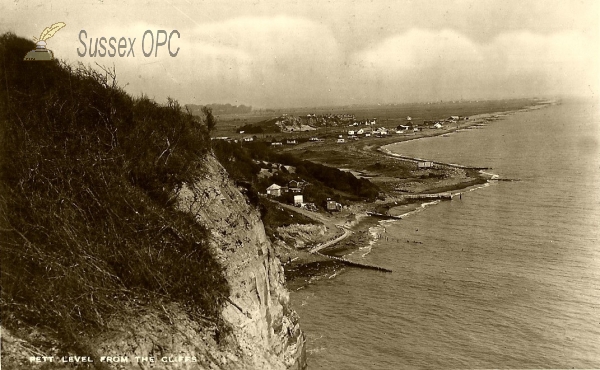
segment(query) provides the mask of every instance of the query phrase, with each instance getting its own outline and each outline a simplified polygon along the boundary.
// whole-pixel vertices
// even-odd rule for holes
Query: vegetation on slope
[[[305,160],[299,159],[294,154],[276,152],[269,147],[268,143],[262,142],[253,142],[241,144],[219,140],[215,140],[213,146],[216,156],[232,176],[239,181],[243,180],[251,183],[254,189],[258,189],[264,193],[266,187],[275,181],[285,185],[290,179],[301,178],[313,184],[312,189],[307,190],[316,203],[320,204],[328,197],[340,199],[338,192],[343,192],[349,200],[367,200],[372,201],[376,199],[380,191],[378,187],[366,178],[358,178],[351,173],[336,168]],[[293,176],[279,173],[267,179],[259,180],[257,176],[261,167],[254,161],[266,161],[295,167],[295,172]]]
[[[270,149],[267,143],[261,142],[256,142],[248,145],[251,149],[254,158],[261,160],[289,165],[295,167],[295,171],[296,175],[314,184],[321,184],[323,187],[346,193],[356,198],[355,200],[362,199],[372,201],[376,199],[380,189],[373,183],[367,179],[363,178],[358,178],[351,173],[337,168],[306,160],[299,158],[295,155],[288,152],[278,152]]]
[[[178,103],[170,100],[166,106],[161,106],[145,97],[132,98],[117,86],[113,71],[70,66],[57,62],[24,62],[22,57],[36,45],[12,34],[0,35],[0,108],[2,112],[0,136],[0,208],[1,298],[2,324],[16,329],[20,322],[54,329],[60,338],[73,346],[85,336],[101,330],[114,317],[147,305],[157,305],[166,301],[178,301],[192,317],[204,317],[224,329],[219,313],[229,289],[220,267],[208,247],[208,233],[189,215],[173,208],[174,194],[184,182],[191,182],[202,170],[202,159],[210,149],[207,124],[182,111]]]

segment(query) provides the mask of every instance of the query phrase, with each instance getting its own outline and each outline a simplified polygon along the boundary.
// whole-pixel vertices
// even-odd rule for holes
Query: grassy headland
[[[55,60],[47,62],[24,62],[22,57],[36,45],[11,33],[0,36],[0,92],[1,116],[0,197],[1,308],[3,325],[17,332],[26,326],[49,329],[67,349],[85,349],[85,339],[101,332],[115,316],[131,314],[144,307],[174,301],[186,309],[191,317],[201,317],[224,331],[220,311],[230,289],[220,267],[208,246],[208,233],[188,214],[173,208],[173,195],[182,184],[202,174],[204,157],[210,150],[209,131],[205,122],[183,111],[177,102],[171,101],[165,106],[159,105],[145,97],[133,98],[118,87],[112,71],[65,65]]]

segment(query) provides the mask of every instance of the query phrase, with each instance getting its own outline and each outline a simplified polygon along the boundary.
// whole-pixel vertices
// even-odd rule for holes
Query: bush
[[[69,66],[58,62],[23,62],[23,56],[35,46],[33,42],[5,33],[0,38],[0,97],[2,112],[0,182],[1,231],[1,306],[3,325],[16,326],[15,320],[53,328],[65,340],[78,341],[80,335],[102,329],[111,317],[141,306],[164,301],[177,301],[191,314],[206,317],[225,329],[220,314],[221,305],[229,294],[229,288],[220,267],[208,247],[208,233],[188,214],[177,211],[171,205],[175,193],[184,182],[192,182],[202,169],[202,159],[209,149],[208,131],[205,123],[184,112],[177,102],[170,100],[164,107],[144,97],[132,98],[116,85],[114,71]]]

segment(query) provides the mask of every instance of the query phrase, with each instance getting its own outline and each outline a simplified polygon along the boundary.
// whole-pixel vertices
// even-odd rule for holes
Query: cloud
[[[249,17],[238,18],[218,23],[209,23],[196,27],[193,31],[192,39],[200,45],[196,50],[194,56],[215,68],[219,68],[218,75],[244,89],[251,89],[262,96],[262,100],[272,99],[292,104],[296,101],[306,101],[306,95],[310,95],[311,86],[328,86],[333,79],[339,76],[338,68],[341,63],[340,45],[328,28],[306,19],[282,16],[271,18]],[[216,64],[213,57],[204,53],[206,46],[223,57]],[[243,69],[242,80],[233,79],[239,69]],[[200,72],[207,78],[211,78],[210,74]]]
[[[581,94],[592,89],[598,93],[598,50],[592,41],[582,34],[575,32],[562,32],[544,36],[533,34],[529,32],[514,32],[506,34],[499,35],[489,47],[485,48],[487,54],[494,60],[488,60],[490,65],[496,60],[495,71],[502,76],[528,76],[536,79],[540,85],[550,91],[547,92],[563,94],[572,93]]]
[[[588,94],[592,91],[598,92],[598,68],[597,49],[591,40],[581,33],[567,32],[545,35],[522,32],[502,33],[488,43],[478,43],[457,32],[450,30],[437,31],[413,29],[385,40],[378,44],[354,54],[352,58],[354,67],[361,71],[354,73],[362,76],[362,85],[367,86],[368,94],[383,100],[407,97],[419,100],[474,98],[497,98],[552,94]]]
[[[476,45],[464,36],[451,30],[444,30],[436,32],[418,29],[413,29],[403,34],[394,36],[385,40],[376,46],[360,52],[355,56],[358,60],[363,62],[366,68],[371,67],[380,69],[403,70],[427,69],[435,66],[462,63],[475,63],[482,59]]]
[[[77,54],[79,30],[67,26],[49,46],[61,58],[74,62],[115,64],[122,83],[128,83],[127,89],[136,95],[144,92],[162,102],[168,95],[186,103],[236,102],[264,107],[364,103],[517,97],[550,94],[597,94],[600,86],[598,66],[598,47],[584,33],[573,31],[545,34],[522,31],[504,32],[487,41],[478,42],[453,29],[432,30],[417,27],[372,43],[360,50],[353,50],[346,41],[340,41],[330,27],[310,19],[283,15],[274,17],[240,17],[217,22],[210,22],[179,30],[182,38],[173,40],[181,52],[173,59],[163,47],[158,57],[144,57],[141,52],[143,31],[162,29],[166,27],[142,22],[126,26],[105,24],[101,27],[86,29],[89,37],[136,37],[136,58],[80,58]]]

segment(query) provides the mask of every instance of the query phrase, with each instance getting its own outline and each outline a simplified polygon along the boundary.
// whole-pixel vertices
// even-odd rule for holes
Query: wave
[[[438,205],[441,201],[440,199],[422,203],[420,207],[402,214],[398,215],[399,219],[388,219],[379,221],[377,226],[370,227],[368,231],[369,236],[369,240],[366,246],[357,248],[359,249],[343,257],[350,259],[357,253],[360,254],[360,258],[364,259],[373,249],[380,240],[387,240],[381,235],[386,233],[386,228],[390,225],[397,223],[408,217],[419,213],[431,206]],[[488,181],[488,182],[463,189],[462,192],[470,192],[491,186],[492,182]],[[500,176],[496,174],[480,171],[483,173],[491,177],[491,180],[497,180]]]
[[[481,170],[479,172],[484,175],[490,176],[491,180],[497,180],[501,177],[497,174],[496,174],[488,172]]]

